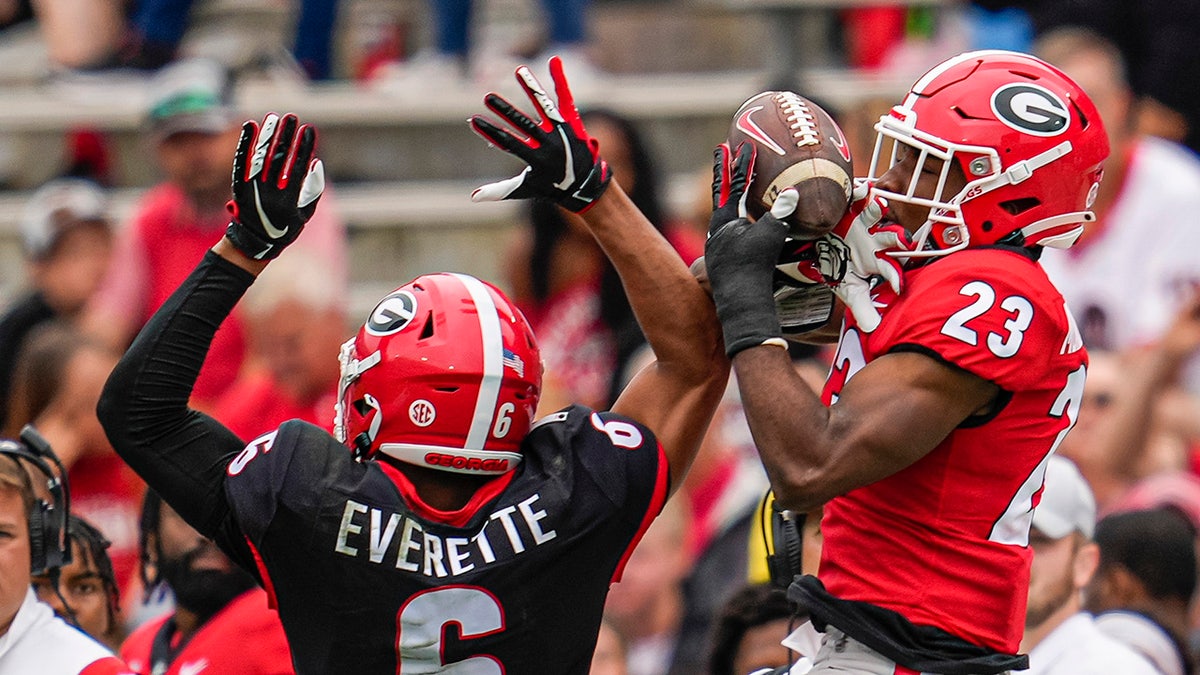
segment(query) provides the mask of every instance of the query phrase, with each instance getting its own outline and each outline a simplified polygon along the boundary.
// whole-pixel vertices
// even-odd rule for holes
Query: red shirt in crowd
[[[261,589],[256,588],[241,595],[203,624],[176,655],[163,675],[285,675],[294,673],[290,651],[277,613],[268,607],[267,593]],[[150,659],[155,636],[163,625],[173,615],[169,614],[147,622],[136,629],[121,646],[121,656],[132,670],[140,675],[150,675],[152,666]]]

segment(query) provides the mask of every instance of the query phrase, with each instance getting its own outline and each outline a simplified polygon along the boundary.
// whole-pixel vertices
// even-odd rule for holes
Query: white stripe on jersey
[[[483,376],[470,429],[463,449],[482,450],[489,435],[496,407],[503,375],[503,343],[499,316],[494,302],[487,287],[476,278],[461,274],[451,274],[464,284],[476,308],[481,330],[483,363]]]

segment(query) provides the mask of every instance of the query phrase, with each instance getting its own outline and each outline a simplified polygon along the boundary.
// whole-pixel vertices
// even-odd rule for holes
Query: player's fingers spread
[[[279,121],[278,115],[269,112],[264,118],[256,137],[253,151],[246,175],[246,180],[252,180],[260,176],[264,169],[270,148],[275,138],[275,134]]]
[[[250,166],[246,175],[247,180],[258,179],[268,166],[269,156],[273,153],[276,140],[276,130],[280,122],[280,117],[274,113],[268,113],[263,120],[263,124],[258,131],[258,138],[254,139],[254,153],[251,157]]]
[[[311,206],[315,208],[315,204],[323,193],[325,185],[325,177],[322,160],[314,159],[308,165],[309,167],[300,190],[297,202],[297,206],[302,209]]]
[[[524,183],[526,177],[531,169],[527,167],[523,172],[508,179],[484,185],[477,188],[471,193],[471,201],[476,202],[497,201],[507,198],[519,189]]]
[[[290,172],[295,150],[294,145],[298,123],[297,117],[292,114],[286,114],[280,120],[279,127],[269,153],[266,170],[265,180],[274,185],[281,188],[286,185],[286,177]]]
[[[540,127],[547,132],[552,129],[555,122],[564,122],[563,118],[556,105],[550,98],[538,80],[526,66],[520,66],[516,72],[518,80],[530,99],[541,113],[541,120]]]
[[[489,109],[508,122],[517,130],[529,137],[535,139],[541,137],[544,132],[538,124],[501,96],[494,94],[488,94],[485,98],[485,104]]]
[[[297,135],[297,150],[295,154],[294,166],[307,167],[311,167],[311,162],[315,155],[317,139],[317,132],[315,127],[309,124],[303,124],[299,129]]]
[[[469,120],[472,129],[478,134],[494,146],[524,159],[530,154],[531,148],[529,143],[516,137],[508,131],[499,127],[486,118],[476,115]]]
[[[563,63],[560,57],[556,55],[549,59],[549,69],[554,85],[556,98],[558,102],[557,106],[561,116],[582,138],[586,134],[564,71]]]
[[[246,180],[248,177],[246,172],[250,157],[253,151],[255,141],[258,131],[258,124],[251,119],[243,123],[234,159],[233,170],[233,178],[235,183]]]

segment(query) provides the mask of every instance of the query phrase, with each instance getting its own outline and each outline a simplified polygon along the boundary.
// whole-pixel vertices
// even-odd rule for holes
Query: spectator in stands
[[[1159,473],[1187,470],[1189,449],[1200,437],[1196,422],[1200,401],[1196,395],[1176,385],[1186,363],[1200,351],[1200,294],[1199,290],[1178,308],[1174,320],[1159,339],[1144,348],[1133,348],[1118,354],[1098,350],[1092,354],[1076,427],[1060,446],[1060,452],[1076,462],[1093,487],[1102,512],[1106,510],[1140,480]]]
[[[1116,48],[1098,35],[1074,29],[1045,34],[1035,45],[1035,52],[1077,81],[1095,103],[1108,131],[1112,150],[1093,208],[1098,216],[1070,252],[1047,249],[1040,262],[1072,308],[1089,349],[1123,350],[1151,342],[1160,337],[1199,274],[1191,251],[1200,250],[1200,228],[1193,227],[1192,214],[1200,212],[1200,159],[1177,144],[1134,132],[1131,115],[1132,94],[1125,79],[1125,64]],[[1112,274],[1133,264],[1137,273]]]
[[[40,600],[52,607],[58,616],[71,623],[113,651],[118,650],[125,637],[120,605],[120,595],[111,560],[107,552],[110,543],[101,532],[85,520],[73,514],[68,519],[67,535],[72,548],[72,560],[56,574],[35,575],[33,582]]]
[[[697,459],[680,493],[690,511],[689,529],[690,557],[695,561],[682,586],[684,604],[677,646],[674,653],[670,673],[698,672],[705,666],[708,657],[712,626],[720,609],[748,576],[747,543],[759,535],[756,502],[766,488],[766,478],[760,466],[743,462],[735,445],[728,444],[729,432],[744,433],[748,442],[749,431],[745,426],[735,388],[730,388],[716,414]],[[699,482],[691,482],[698,468],[701,473]]]
[[[339,376],[339,362],[329,355],[337,353],[348,332],[343,298],[337,294],[335,282],[328,271],[303,250],[279,259],[262,273],[241,302],[248,330],[252,366],[247,368],[223,396],[214,415],[237,435],[248,441],[290,419],[300,419],[331,431]]]
[[[676,498],[666,503],[660,515],[651,525],[631,555],[619,582],[612,585],[605,606],[605,617],[628,641],[628,671],[630,675],[661,675],[668,671],[675,647],[683,609],[681,582],[688,572],[690,563],[686,553],[687,522],[686,507]]]
[[[617,393],[625,366],[645,341],[615,270],[578,217],[548,202],[531,202],[528,228],[521,232],[504,258],[509,262],[506,274],[515,299],[538,336],[546,369],[541,405],[544,410],[556,410],[572,400],[604,410]],[[603,149],[616,180],[651,223],[664,235],[689,263],[702,253],[703,239],[668,224],[660,190],[659,177],[650,148],[633,122],[609,111],[595,110],[583,113],[582,120]]]
[[[126,8],[129,3],[125,0],[38,0],[30,4],[35,17],[52,66],[57,69],[86,70],[113,66],[124,39],[127,25]]]
[[[0,0],[0,31],[21,24],[33,18],[32,0]]]
[[[30,289],[10,306],[0,319],[0,428],[4,428],[8,415],[8,401],[17,355],[30,332],[39,325],[56,318],[74,320],[94,293],[109,262],[112,236],[105,193],[93,183],[79,179],[56,179],[45,184],[34,193],[26,204],[20,219],[22,250],[27,264]]]
[[[230,82],[224,69],[215,62],[198,59],[174,63],[158,72],[153,82],[146,129],[166,180],[148,191],[140,200],[131,219],[118,238],[114,257],[102,286],[85,312],[84,327],[114,349],[123,350],[148,318],[188,274],[198,259],[223,235],[230,218],[225,206],[229,196],[229,149],[236,145],[240,119],[230,105]],[[193,406],[209,410],[238,375],[245,353],[244,326],[237,312],[220,327],[193,393]],[[298,248],[314,252],[339,283],[337,290],[343,293],[346,274],[344,226],[335,217],[327,192]]]
[[[35,14],[52,65],[58,69],[92,71],[116,68],[153,71],[172,63],[179,57],[179,48],[189,27],[193,0],[41,0],[33,2],[0,2],[0,27]],[[337,24],[338,0],[297,0],[296,5],[296,22],[291,55],[308,78],[315,80],[329,79],[333,74],[333,31]]]
[[[202,537],[153,491],[147,491],[141,517],[142,571],[147,590],[164,583],[170,588],[175,600],[175,610],[139,626],[122,645],[121,655],[135,672],[145,675],[173,672],[184,673],[204,661],[204,675],[281,675],[293,672],[290,653],[277,613],[268,607],[267,593],[256,586],[253,576],[238,567],[212,542]]]
[[[783,589],[768,584],[743,586],[730,597],[716,618],[713,645],[707,672],[711,675],[743,675],[765,668],[774,668],[789,665],[791,661],[789,651],[781,642],[788,633],[795,612]]]
[[[396,79],[405,84],[424,82],[467,82],[469,75],[490,86],[493,80],[510,75],[518,57],[543,66],[551,55],[558,54],[573,74],[573,82],[594,77],[595,71],[586,52],[586,15],[590,0],[540,0],[546,29],[545,44],[540,57],[528,53],[512,54],[481,53],[473,43],[471,32],[475,0],[433,0],[426,5],[434,16],[434,46],[417,53],[406,62],[380,72],[380,80]],[[526,51],[518,46],[515,51]]]
[[[161,68],[177,58],[179,47],[188,28],[193,0],[139,0],[134,6],[123,52],[119,61],[124,65],[147,69]],[[298,0],[296,24],[292,55],[310,79],[317,80],[328,79],[332,74],[332,51],[333,33],[337,20],[338,0]]]
[[[1178,675],[1192,671],[1183,639],[1190,628],[1188,612],[1195,594],[1197,580],[1196,533],[1187,518],[1171,507],[1120,513],[1107,516],[1098,523],[1094,538],[1100,549],[1099,568],[1085,591],[1085,608],[1096,615],[1096,626],[1103,632],[1125,643],[1152,663],[1163,675]]]
[[[72,487],[72,511],[96,524],[113,543],[110,552],[119,586],[124,590],[134,580],[137,563],[137,539],[136,524],[143,487],[141,479],[116,455],[101,428],[95,410],[103,383],[116,363],[116,355],[69,325],[56,322],[39,327],[29,338],[19,357],[13,385],[6,436],[14,438],[25,424],[34,423],[55,449],[67,470]]]
[[[1129,675],[1154,675],[1154,668],[1125,645],[1097,629],[1090,614],[1082,611],[1082,591],[1095,573],[1099,558],[1099,549],[1091,539],[1095,530],[1096,505],[1086,481],[1070,460],[1052,454],[1047,465],[1041,499],[1034,511],[1030,543],[1033,553],[1024,634],[1020,650],[1030,655],[1030,675],[1104,675],[1117,672]]]
[[[40,482],[49,480],[52,469],[44,462],[39,466],[24,457],[35,454],[23,443],[3,440],[0,444],[0,672],[17,674],[34,673],[41,675],[119,675],[127,673],[122,663],[104,646],[56,617],[51,607],[39,601],[32,587],[33,573],[46,573],[58,568],[58,561],[51,559],[56,537],[43,537],[48,533],[39,526],[35,542],[33,513],[52,505],[58,514],[65,514],[65,504],[52,495],[49,502],[42,502],[34,486],[33,476]]]

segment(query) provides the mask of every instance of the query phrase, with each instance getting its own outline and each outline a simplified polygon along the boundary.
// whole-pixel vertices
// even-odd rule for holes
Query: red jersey
[[[1014,249],[991,248],[960,251],[906,273],[906,288],[898,298],[885,284],[877,298],[883,321],[873,333],[863,333],[848,316],[823,396],[827,405],[836,398],[844,383],[866,364],[890,352],[917,351],[963,369],[998,385],[1002,389],[999,411],[963,422],[926,456],[896,474],[838,497],[826,505],[822,525],[824,544],[819,575],[830,594],[844,600],[863,601],[898,613],[914,624],[934,626],[968,642],[1008,654],[1016,653],[1023,632],[1031,556],[1027,541],[1033,509],[1040,497],[1047,459],[1076,420],[1085,377],[1086,352],[1061,295],[1035,261]]]
[[[289,649],[277,613],[268,608],[266,591],[256,588],[241,595],[207,621],[178,652],[163,675],[289,675],[294,672]],[[141,675],[151,675],[151,652],[155,637],[172,614],[142,624],[127,639],[121,647],[121,656],[132,670]]]
[[[182,282],[205,253],[223,237],[229,214],[220,211],[202,216],[197,213],[182,190],[173,184],[163,183],[147,191],[139,201],[126,228],[121,231],[104,281],[91,302],[108,315],[119,317],[140,328]],[[210,406],[238,374],[244,354],[245,340],[240,314],[236,311],[219,327],[193,392],[193,401]]]

